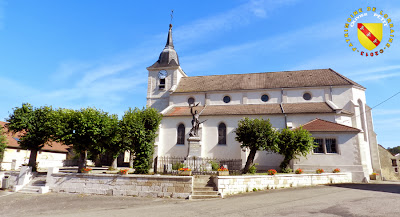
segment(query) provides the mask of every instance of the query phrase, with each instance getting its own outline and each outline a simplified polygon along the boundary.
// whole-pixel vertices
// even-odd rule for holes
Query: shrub
[[[248,172],[252,174],[255,174],[257,170],[256,165],[259,165],[257,164],[258,163],[254,164],[249,168]]]
[[[271,169],[267,171],[268,175],[274,175],[278,172],[274,169]]]
[[[318,174],[324,173],[324,170],[322,169],[317,169],[316,172]]]
[[[298,169],[294,172],[297,174],[302,174],[303,172],[303,170],[299,168],[300,169]]]
[[[219,168],[219,163],[218,163],[214,161],[210,161],[209,163],[211,164],[212,170],[213,171],[217,171]]]
[[[184,167],[185,165],[183,163],[179,162],[175,163],[172,165],[172,170],[179,170],[179,169]]]
[[[191,169],[189,168],[180,168],[177,170],[182,171],[191,171]]]
[[[341,171],[339,170],[341,169],[337,168],[333,170],[332,173],[339,173]]]
[[[291,173],[293,170],[290,168],[285,168],[280,171],[283,173]]]
[[[374,172],[370,175],[377,175],[378,177],[379,174],[375,172]]]

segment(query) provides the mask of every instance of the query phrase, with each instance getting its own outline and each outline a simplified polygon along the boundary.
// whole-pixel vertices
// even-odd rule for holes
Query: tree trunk
[[[116,170],[118,165],[118,156],[114,158],[112,164],[111,163],[111,168],[114,170]]]
[[[87,161],[87,151],[83,151],[85,152],[82,152],[81,151],[79,160],[78,165],[78,173],[81,173],[83,168],[84,168],[88,165],[86,165]]]
[[[257,149],[251,149],[249,155],[245,166],[242,173],[244,174],[248,173],[250,167],[253,163],[255,155],[257,151]]]
[[[28,166],[32,167],[32,172],[36,172],[37,170],[36,162],[38,150],[30,150],[30,156]]]
[[[98,153],[95,157],[95,161],[94,159],[95,163],[95,166],[98,167],[102,167],[101,155],[99,154]]]
[[[291,158],[283,158],[285,159],[281,162],[280,166],[281,170],[286,169],[287,169],[290,162]]]
[[[133,151],[130,151],[130,156],[129,167],[132,168],[133,168],[133,164],[135,156],[134,155]]]

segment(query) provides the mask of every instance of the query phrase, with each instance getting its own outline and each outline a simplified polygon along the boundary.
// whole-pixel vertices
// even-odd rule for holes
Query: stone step
[[[218,195],[218,192],[216,191],[193,191],[192,195]]]
[[[210,199],[217,198],[221,198],[221,196],[219,195],[191,195],[191,199]]]
[[[193,191],[212,191],[215,189],[212,187],[193,187]]]
[[[39,193],[39,189],[25,188],[26,187],[22,188],[22,189],[17,192],[19,193],[25,193],[32,194]]]
[[[194,186],[193,187],[197,188],[208,187],[214,187],[214,185],[206,184],[202,184],[196,183],[192,185]]]

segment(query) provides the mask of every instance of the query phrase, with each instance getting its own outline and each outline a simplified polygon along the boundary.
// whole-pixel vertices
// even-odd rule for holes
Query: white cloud
[[[248,2],[237,7],[219,14],[201,19],[195,21],[179,28],[175,29],[174,33],[174,37],[181,47],[185,46],[185,44],[196,42],[196,39],[202,38],[203,40],[211,35],[219,33],[245,25],[249,23],[252,19],[256,18],[260,19],[264,19],[268,17],[272,11],[277,10],[278,8],[293,4],[299,1],[297,0],[282,0],[278,1],[270,0],[252,0]]]

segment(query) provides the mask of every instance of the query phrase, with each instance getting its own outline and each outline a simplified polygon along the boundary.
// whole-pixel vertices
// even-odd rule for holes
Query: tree
[[[289,164],[292,159],[296,159],[299,155],[304,157],[312,151],[315,146],[314,143],[314,139],[311,134],[306,130],[301,127],[293,130],[286,128],[282,129],[279,134],[278,139],[278,145],[279,149],[278,153],[284,156],[284,160],[281,162],[280,167],[282,170],[287,169]]]
[[[394,155],[398,154],[399,152],[400,154],[400,146],[395,147],[386,149]]]
[[[133,168],[135,169],[135,173],[142,174],[146,174],[151,167],[154,149],[154,141],[157,135],[156,133],[161,122],[162,116],[156,109],[152,108],[141,109],[135,108],[136,109],[129,108],[125,113],[122,119],[120,124],[121,130],[121,140],[123,143],[125,148],[135,155],[135,158],[133,162]]]
[[[4,133],[3,128],[0,124],[0,164],[2,161],[4,156],[4,152],[7,146],[7,139]]]
[[[50,142],[52,137],[52,113],[53,111],[51,107],[46,106],[38,108],[34,108],[28,103],[24,103],[21,107],[17,107],[13,109],[13,114],[11,114],[7,120],[6,126],[8,130],[14,133],[21,133],[21,137],[19,143],[22,148],[30,150],[30,156],[28,165],[32,167],[32,171],[37,171],[36,158],[37,160],[37,152],[42,149],[44,145]]]
[[[93,153],[104,153],[106,144],[110,144],[115,137],[112,136],[113,128],[117,122],[117,118],[116,115],[110,115],[104,111],[89,107],[78,110],[63,109],[59,109],[55,112],[55,116],[54,120],[56,120],[54,134],[56,140],[66,145],[72,145],[74,150],[80,155],[79,161],[78,172],[80,173],[85,166],[86,168],[87,156],[87,152],[89,151]]]
[[[269,120],[259,119],[253,119],[245,118],[239,121],[237,129],[235,131],[236,135],[235,139],[242,144],[241,145],[242,149],[244,147],[251,149],[244,169],[243,170],[243,174],[247,173],[250,167],[253,163],[256,152],[260,150],[274,151],[274,152],[278,151],[277,138],[278,136],[276,130],[272,128],[272,126]]]

